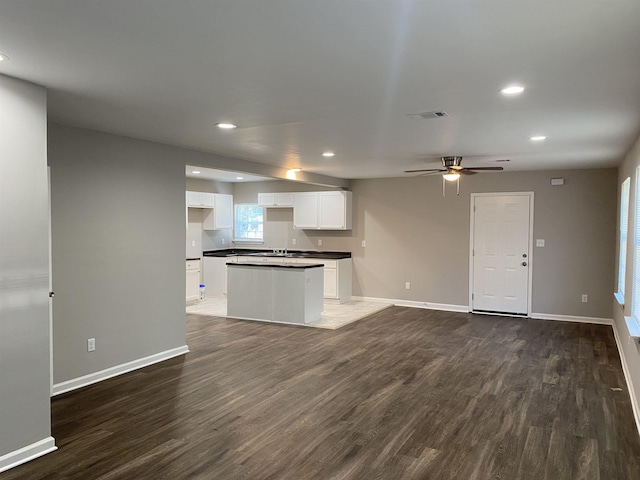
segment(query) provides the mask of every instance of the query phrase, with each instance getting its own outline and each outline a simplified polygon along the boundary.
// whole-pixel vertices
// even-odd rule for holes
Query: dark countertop
[[[225,264],[229,266],[240,267],[250,267],[289,268],[296,269],[319,268],[324,268],[324,264],[308,264],[286,263],[280,263],[258,262],[255,263],[251,262],[228,262]]]
[[[249,249],[242,248],[240,249],[231,249],[213,250],[203,251],[203,257],[222,257],[245,256],[270,257],[301,258],[316,258],[338,260],[340,259],[351,258],[351,252],[314,251],[287,250],[287,256],[280,254],[273,254],[272,250],[262,249]]]
[[[201,260],[201,258],[199,257],[195,257],[193,258],[186,258],[186,261],[190,261]]]

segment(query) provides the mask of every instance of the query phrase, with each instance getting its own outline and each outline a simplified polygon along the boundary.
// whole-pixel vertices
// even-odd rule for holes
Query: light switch
[[[543,239],[536,239],[536,247],[544,247],[545,245],[545,240]]]
[[[362,240],[362,244],[361,242],[362,247],[366,247],[366,240]]]

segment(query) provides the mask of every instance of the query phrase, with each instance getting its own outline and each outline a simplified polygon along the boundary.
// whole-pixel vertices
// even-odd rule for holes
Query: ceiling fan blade
[[[458,173],[465,175],[473,175],[477,173],[477,172],[464,168],[460,170],[455,171]]]
[[[418,169],[416,170],[407,170],[403,172],[406,173],[427,173],[431,172],[432,173],[440,172],[444,172],[447,170],[445,169]]]
[[[464,167],[464,170],[481,171],[500,171],[504,170],[503,167]]]

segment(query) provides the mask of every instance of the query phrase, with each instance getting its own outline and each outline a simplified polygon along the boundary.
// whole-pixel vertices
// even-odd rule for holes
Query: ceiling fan
[[[434,169],[424,169],[406,170],[405,173],[418,173],[425,176],[430,175],[442,174],[443,180],[443,197],[445,193],[445,181],[457,181],[457,193],[459,196],[459,183],[460,175],[471,175],[476,173],[479,171],[502,171],[503,167],[498,166],[492,167],[465,167],[461,166],[463,156],[444,156],[440,158],[442,164],[442,168]],[[500,160],[504,162],[509,160]]]

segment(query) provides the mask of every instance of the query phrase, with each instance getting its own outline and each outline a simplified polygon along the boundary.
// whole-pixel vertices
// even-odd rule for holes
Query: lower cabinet
[[[330,260],[319,258],[307,258],[301,259],[300,258],[294,259],[296,263],[311,264],[324,264],[324,299],[338,300],[341,304],[351,300],[352,292],[352,258],[334,260]]]
[[[320,258],[295,258],[248,256],[238,256],[234,257],[203,257],[202,282],[205,286],[207,298],[227,293],[227,262],[276,263],[322,264],[324,267],[323,271],[324,279],[324,299],[338,300],[341,304],[351,300],[352,290],[352,259],[329,260]],[[198,284],[195,284],[194,300],[198,298]]]
[[[186,301],[190,302],[199,300],[199,290],[201,270],[201,262],[198,258],[198,260],[186,260]]]
[[[234,257],[203,257],[203,283],[205,286],[205,293],[207,297],[212,297],[224,294],[226,293],[226,263],[230,261],[230,258],[236,258]]]

